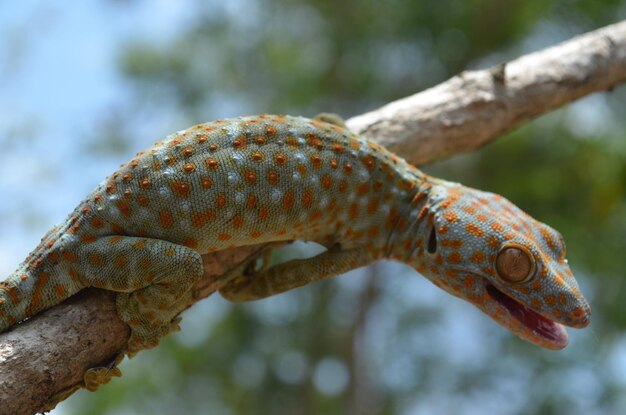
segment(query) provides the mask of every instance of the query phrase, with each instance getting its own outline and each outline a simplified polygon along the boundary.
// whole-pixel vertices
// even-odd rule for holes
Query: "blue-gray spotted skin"
[[[562,237],[551,228],[533,219],[502,197],[427,176],[377,144],[345,129],[342,123],[328,117],[310,119],[280,115],[262,115],[222,120],[201,124],[169,136],[138,155],[98,186],[61,225],[51,230],[32,253],[6,281],[0,283],[0,331],[90,286],[116,291],[118,314],[133,329],[127,353],[155,346],[160,337],[176,329],[177,316],[190,301],[192,284],[203,275],[201,254],[235,247],[273,241],[306,240],[323,244],[329,251],[311,259],[291,261],[251,275],[238,275],[221,289],[222,295],[234,301],[258,299],[339,274],[386,257],[408,263],[446,291],[467,300],[524,339],[544,347],[561,348],[568,343],[562,324],[583,328],[589,321],[590,309],[579,290],[567,264]]]

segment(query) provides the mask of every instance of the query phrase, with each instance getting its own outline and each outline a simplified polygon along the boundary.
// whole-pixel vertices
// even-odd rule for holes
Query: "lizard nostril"
[[[434,227],[432,227],[428,242],[427,251],[432,254],[436,252],[437,248],[437,240],[435,231]]]

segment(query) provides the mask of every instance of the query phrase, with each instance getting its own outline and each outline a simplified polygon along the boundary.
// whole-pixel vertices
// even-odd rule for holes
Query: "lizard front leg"
[[[236,302],[257,300],[284,292],[325,278],[332,277],[369,264],[377,260],[360,248],[348,251],[326,251],[312,258],[292,260],[272,267],[257,274],[243,275],[233,279],[219,290],[220,294],[228,300]]]
[[[119,317],[131,327],[131,335],[124,353],[131,357],[142,349],[151,348],[157,345],[161,337],[178,330],[179,313],[189,304],[193,283],[202,276],[202,261],[200,255],[192,249],[163,240],[125,236],[106,236],[81,248],[78,254],[84,265],[78,272],[79,277],[85,280],[87,285],[118,292],[116,306]],[[99,384],[107,383],[112,376],[119,376],[119,370],[113,366],[109,368],[93,368],[85,373],[85,386],[92,390],[96,390]],[[121,360],[121,356],[117,356],[116,363]]]

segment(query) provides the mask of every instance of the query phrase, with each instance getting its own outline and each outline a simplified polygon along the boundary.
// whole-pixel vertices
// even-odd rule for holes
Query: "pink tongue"
[[[562,328],[556,323],[544,317],[508,296],[500,291],[489,283],[486,288],[490,296],[509,311],[512,316],[518,320],[535,333],[555,343],[561,344],[567,341]]]

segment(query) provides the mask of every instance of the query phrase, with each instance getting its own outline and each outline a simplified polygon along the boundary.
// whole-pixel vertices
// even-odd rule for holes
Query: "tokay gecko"
[[[225,281],[219,293],[230,301],[246,301],[264,298],[386,258],[406,263],[442,289],[469,302],[520,337],[545,348],[561,349],[569,342],[563,325],[580,328],[588,325],[591,311],[568,266],[563,239],[557,231],[527,215],[505,198],[426,175],[376,143],[348,131],[338,117],[323,114],[314,119],[277,115],[248,116],[201,124],[169,136],[138,155],[98,186],[61,225],[52,229],[13,274],[0,284],[0,332],[90,286],[117,292],[116,306],[119,317],[131,327],[131,335],[125,353],[131,356],[141,349],[154,347],[161,337],[176,329],[194,282],[204,275],[201,255],[229,248],[275,241],[307,240],[317,242],[328,250],[312,258],[294,260],[256,271],[242,265]],[[85,379],[90,390],[107,381],[110,374],[88,370]]]

